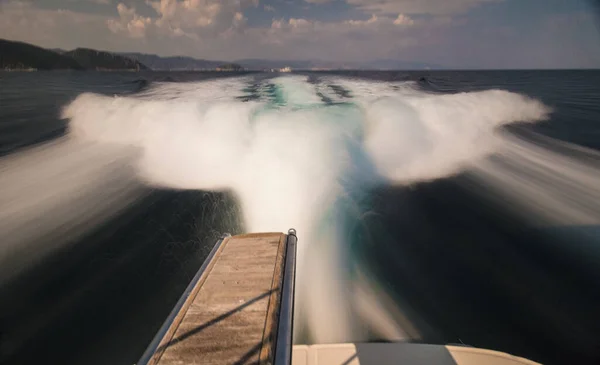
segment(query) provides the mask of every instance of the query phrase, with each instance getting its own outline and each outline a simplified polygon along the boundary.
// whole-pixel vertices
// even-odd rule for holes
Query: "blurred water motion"
[[[71,140],[59,140],[18,154],[5,157],[0,163],[0,187],[0,230],[3,240],[0,250],[0,283],[4,283],[41,260],[44,256],[73,242],[89,231],[130,206],[149,193],[136,179],[130,163],[135,155],[135,151],[125,148],[107,150],[101,146],[81,143]]]
[[[239,233],[245,230],[298,228],[304,259],[300,268],[297,342],[404,340],[432,343],[463,343],[507,352],[551,364],[600,363],[600,206],[599,163],[600,71],[510,71],[505,72],[345,73],[274,79],[260,74],[228,79],[198,80],[200,74],[174,74],[179,82],[161,82],[161,73],[120,74],[52,73],[3,75],[0,91],[0,147],[5,155],[0,164],[0,362],[26,364],[40,361],[68,363],[130,364],[136,361],[221,232]],[[72,125],[58,117],[66,104]],[[30,149],[26,146],[46,139],[51,141]],[[228,141],[236,141],[223,152],[217,149]]]

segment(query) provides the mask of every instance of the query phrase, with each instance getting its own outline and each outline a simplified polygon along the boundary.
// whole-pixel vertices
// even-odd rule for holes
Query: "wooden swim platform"
[[[293,300],[295,273],[296,231],[292,229],[287,233],[265,233],[225,236],[218,241],[203,265],[140,360],[137,365],[230,364],[289,364],[291,360]]]
[[[295,230],[291,229],[288,234],[276,233],[263,233],[221,237],[142,357],[137,365],[249,364],[268,365],[419,365],[540,365],[530,360],[491,350],[452,346],[406,343],[361,343],[292,345],[296,245],[297,241]]]

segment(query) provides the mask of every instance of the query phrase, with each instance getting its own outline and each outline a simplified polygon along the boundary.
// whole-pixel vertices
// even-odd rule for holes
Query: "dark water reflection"
[[[416,185],[410,188],[383,188],[373,193],[373,210],[364,223],[371,235],[361,253],[378,280],[395,293],[398,304],[421,321],[415,323],[423,336],[423,341],[431,343],[460,343],[507,352],[549,364],[594,364],[600,362],[600,281],[599,226],[548,228],[534,227],[518,219],[493,202],[480,198],[489,194],[473,183],[468,173],[454,178]]]
[[[136,362],[221,234],[225,232],[241,233],[238,208],[230,195],[218,193],[156,191],[143,201],[61,252],[57,253],[7,287],[0,288],[0,328],[2,332],[2,341],[0,345],[0,363],[15,364],[51,363],[76,364],[132,364]]]

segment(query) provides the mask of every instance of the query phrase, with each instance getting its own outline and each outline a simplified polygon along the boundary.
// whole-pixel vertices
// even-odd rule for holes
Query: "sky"
[[[365,62],[384,59],[433,64],[448,68],[478,69],[527,68],[600,68],[600,8],[590,1],[580,0],[0,0],[0,38],[23,41],[48,48],[72,49],[82,47],[111,51],[152,53],[164,56],[180,55],[215,60],[231,61],[246,58],[348,62]]]

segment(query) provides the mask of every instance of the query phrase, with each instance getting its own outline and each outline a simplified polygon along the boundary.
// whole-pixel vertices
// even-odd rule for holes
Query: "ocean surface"
[[[135,364],[222,232],[298,230],[299,241],[295,337],[296,343],[330,343],[356,341],[405,341],[442,344],[457,343],[507,352],[547,364],[600,364],[600,70],[547,71],[306,72],[293,74],[160,72],[0,72],[0,360],[1,364]]]

